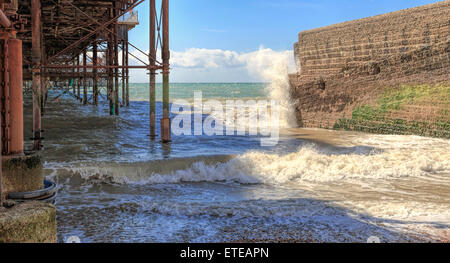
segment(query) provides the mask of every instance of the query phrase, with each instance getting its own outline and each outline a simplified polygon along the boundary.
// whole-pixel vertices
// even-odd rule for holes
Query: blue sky
[[[297,41],[297,36],[300,31],[318,27],[422,5],[437,2],[432,0],[275,0],[170,0],[170,48],[172,52],[172,82],[241,82],[262,81],[262,75],[249,72],[247,62],[239,56],[262,50],[274,52],[262,52],[276,57],[276,52],[283,52],[292,50],[293,43]],[[131,42],[144,50],[148,50],[148,0],[135,9],[139,12],[140,25],[131,31],[129,35]],[[145,73],[136,72],[133,78],[134,82],[146,82]],[[230,62],[230,54],[237,61]],[[156,0],[159,7],[161,1]]]

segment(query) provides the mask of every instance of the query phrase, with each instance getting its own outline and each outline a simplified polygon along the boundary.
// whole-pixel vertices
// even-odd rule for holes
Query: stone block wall
[[[439,82],[448,82],[450,73],[450,0],[437,3],[367,18],[351,21],[330,26],[301,32],[298,37],[299,41],[293,46],[297,65],[298,73],[289,76],[292,88],[292,97],[298,101],[297,118],[303,127],[320,127],[332,126],[340,117],[349,115],[354,107],[362,103],[371,103],[387,87],[410,83],[422,83],[431,84]]]

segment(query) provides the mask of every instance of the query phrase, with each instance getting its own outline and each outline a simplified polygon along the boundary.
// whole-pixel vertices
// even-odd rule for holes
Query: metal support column
[[[86,105],[87,103],[87,59],[86,52],[87,54],[87,49],[86,49],[84,50],[83,51],[83,104]]]
[[[41,100],[41,34],[41,4],[40,0],[31,0],[31,16],[32,38],[32,62],[33,66],[32,70],[33,94],[33,130],[34,150],[41,150]]]
[[[98,89],[97,68],[95,68],[97,65],[98,60],[97,47],[97,41],[94,41],[93,46],[93,67],[94,65],[93,72],[93,103],[94,105],[98,105]]]
[[[112,64],[113,49],[112,45],[113,45],[112,41],[113,37],[111,31],[110,29],[108,35],[107,40],[107,48],[106,59],[108,68],[107,69],[107,97],[109,101],[109,109],[110,115],[114,115],[113,93],[113,69],[110,67]],[[112,11],[110,8],[110,17],[112,17]],[[111,25],[108,28],[111,29]]]
[[[3,188],[2,175],[3,177],[2,170],[2,161],[1,161],[0,162],[0,210],[2,210],[3,206]],[[0,151],[0,160],[3,160],[2,159],[2,155],[1,150]],[[2,148],[2,144],[0,139],[0,148],[1,149]],[[1,128],[0,130],[0,137],[1,139]],[[0,124],[1,122],[1,114],[0,116]]]
[[[9,65],[10,67],[9,58],[9,42],[8,37],[1,40],[0,55],[1,62],[2,66],[0,68],[0,83],[1,87],[0,92],[0,112],[2,123],[1,121],[2,138],[1,136],[2,146],[1,150],[3,155],[10,155],[11,134],[10,127],[11,118],[10,113],[11,113],[10,102],[10,82]]]
[[[119,55],[118,48],[119,50],[118,33],[118,20],[116,20],[113,24],[114,33],[113,36],[114,44],[113,42],[114,52],[114,66],[116,66],[114,69],[114,103],[115,115],[118,116],[119,114]],[[116,0],[114,3],[114,7],[113,16],[116,17],[118,13],[118,3]]]
[[[72,79],[73,80],[69,81],[69,86],[71,82],[72,85],[72,89],[73,95],[74,96],[76,97],[75,80],[75,68],[72,68]],[[76,64],[74,59],[72,62],[72,65],[75,65]]]
[[[156,100],[155,92],[156,80],[155,82],[156,73],[155,69],[151,68],[149,72],[149,79],[150,85],[149,90],[150,124],[150,137],[152,138],[156,137],[155,127],[156,127],[155,121],[156,117],[155,111],[156,107],[155,98]],[[155,0],[150,0],[150,36],[149,43],[150,47],[149,64],[151,66],[155,66],[156,62],[156,13]]]
[[[128,31],[126,32],[125,49],[125,63],[126,67],[125,71],[126,77],[125,79],[126,83],[126,105],[128,108],[129,104],[129,67],[128,69],[129,63],[129,59],[128,61],[129,53],[128,36]]]
[[[162,142],[170,142],[171,140],[170,120],[169,109],[169,62],[170,57],[169,44],[169,0],[162,0],[162,5],[163,15],[162,19],[163,27],[163,39],[162,50],[163,72],[163,117],[161,120],[161,138]]]
[[[9,154],[23,154],[24,147],[23,140],[24,142],[23,129],[23,90],[22,45],[22,40],[16,39],[9,39],[8,44],[8,49],[9,53],[8,57],[9,63],[9,102],[10,114],[9,112],[10,120],[9,126],[10,132],[10,139]]]
[[[121,72],[122,80],[122,105],[125,106],[126,106],[126,82],[125,65],[125,53],[126,55],[125,48],[125,40],[123,40],[121,41],[122,49],[122,60],[121,58],[122,64],[122,68]]]
[[[81,100],[80,87],[81,83],[80,74],[80,67],[79,69],[80,63],[80,59],[78,54],[76,59],[77,69],[77,79],[76,77],[77,92],[76,97],[80,102]]]

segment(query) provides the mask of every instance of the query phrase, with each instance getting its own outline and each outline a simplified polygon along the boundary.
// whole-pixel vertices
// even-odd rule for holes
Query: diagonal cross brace
[[[102,24],[90,16],[85,12],[73,4],[69,2],[68,4],[75,8],[85,16],[92,20],[95,23],[99,25],[101,25]],[[126,40],[125,40],[127,43],[140,52],[148,57],[151,56],[138,48],[130,42]],[[117,34],[119,33],[115,33],[110,30],[111,29],[105,28],[109,33],[118,35]],[[143,62],[139,59],[130,53],[130,55],[131,55],[146,65],[148,65],[144,62]],[[158,64],[162,64],[162,63],[157,61],[156,58],[152,57]]]
[[[115,21],[122,16],[127,12],[133,9],[144,1],[145,0],[140,0],[135,3],[127,8],[121,13],[119,11],[119,14],[107,22],[101,25],[96,29],[92,32],[81,38],[65,48],[56,54],[49,58],[46,62],[47,64],[51,62],[57,57],[71,50],[79,44],[95,34],[102,30],[107,26]]]

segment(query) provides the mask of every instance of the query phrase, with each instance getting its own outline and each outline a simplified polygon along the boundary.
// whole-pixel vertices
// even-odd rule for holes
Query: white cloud
[[[244,66],[240,60],[240,56],[237,52],[233,51],[216,49],[207,49],[191,48],[181,52],[171,51],[171,61],[172,67],[177,68],[204,68],[235,67]]]
[[[244,53],[229,50],[194,48],[187,49],[184,51],[171,51],[171,82],[241,82],[272,81],[273,77],[274,64],[283,64],[287,70],[294,70],[294,61],[292,51],[275,51],[271,49],[262,47],[255,51]],[[148,82],[148,77],[145,70],[133,70],[130,74],[131,82]],[[135,49],[132,53],[144,61],[148,61],[148,57]],[[137,60],[130,56],[130,64],[141,64]],[[279,70],[274,71],[279,73]]]

